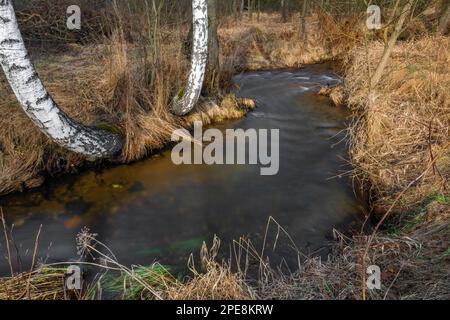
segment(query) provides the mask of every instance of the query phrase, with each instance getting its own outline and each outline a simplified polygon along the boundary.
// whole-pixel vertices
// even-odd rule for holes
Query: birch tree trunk
[[[192,0],[193,22],[193,50],[191,58],[191,67],[187,87],[180,95],[174,98],[171,107],[173,113],[180,116],[187,114],[195,107],[200,95],[204,80],[208,57],[208,17],[207,0]]]
[[[82,125],[74,121],[59,108],[44,86],[35,69],[30,59],[17,23],[15,12],[11,0],[0,0],[0,63],[8,81],[17,98],[25,112],[42,131],[60,146],[74,152],[98,158],[115,156],[122,150],[123,142],[121,137],[106,131],[92,127]]]

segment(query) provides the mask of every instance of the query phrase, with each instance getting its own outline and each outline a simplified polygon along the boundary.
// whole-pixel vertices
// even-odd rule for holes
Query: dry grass
[[[415,216],[406,223],[378,234],[370,243],[369,254],[363,259],[369,237],[362,235],[349,238],[336,231],[331,253],[325,261],[315,257],[302,257],[299,269],[293,273],[272,268],[263,254],[264,250],[257,250],[248,239],[243,238],[234,242],[235,266],[229,261],[219,263],[217,257],[220,246],[219,238],[215,238],[210,249],[204,243],[201,250],[199,267],[196,266],[192,257],[189,261],[190,275],[181,281],[176,279],[162,266],[157,264],[147,267],[133,266],[129,268],[120,264],[110,250],[85,228],[77,237],[77,247],[82,256],[89,256],[93,266],[97,266],[101,272],[97,276],[97,280],[80,292],[65,292],[64,287],[65,268],[57,269],[51,266],[43,266],[31,273],[18,274],[13,277],[0,279],[0,299],[103,299],[102,292],[107,292],[117,298],[127,299],[204,300],[301,299],[342,299],[362,299],[362,275],[367,265],[378,265],[382,271],[381,282],[381,290],[372,290],[367,292],[367,299],[449,299],[450,270],[442,267],[449,262],[450,256],[447,244],[450,240],[450,221],[435,220],[420,221],[424,216],[441,215],[442,208],[433,203],[426,207],[426,214]],[[247,272],[251,266],[256,267],[260,276],[250,284],[247,280]],[[282,232],[287,232],[278,225]],[[286,234],[289,241],[293,240]]]
[[[233,272],[229,266],[217,263],[218,262],[211,261],[206,272],[202,274],[198,273],[190,280],[185,283],[179,282],[174,286],[170,287],[165,291],[166,299],[171,300],[250,300],[254,299],[253,289],[248,286],[238,273]]]
[[[344,86],[341,85],[330,88],[328,87],[323,87],[318,93],[319,95],[328,96],[334,106],[338,107],[342,107],[346,106],[348,100],[346,94]]]
[[[126,141],[122,155],[116,162],[129,162],[138,160],[167,145],[173,130],[182,127],[190,128],[194,120],[201,120],[206,124],[242,117],[250,109],[254,107],[253,103],[222,94],[230,87],[232,75],[241,70],[284,67],[298,67],[304,64],[318,62],[338,56],[347,47],[329,51],[331,38],[324,38],[325,32],[317,32],[322,16],[314,15],[309,21],[307,46],[301,43],[295,15],[289,23],[281,23],[278,16],[263,14],[260,22],[245,20],[237,25],[231,21],[225,22],[220,30],[222,66],[214,93],[216,97],[202,98],[196,112],[185,118],[175,117],[167,110],[172,98],[185,84],[189,66],[184,47],[188,30],[187,25],[161,26],[158,31],[157,51],[149,53],[148,48],[155,45],[154,39],[148,39],[145,35],[151,33],[147,22],[137,19],[137,26],[123,25],[122,21],[129,21],[118,12],[114,30],[108,38],[104,38],[91,45],[67,45],[64,52],[50,54],[31,51],[41,77],[61,108],[76,120],[122,133]],[[18,105],[3,76],[0,82],[0,109],[11,116],[0,120],[0,195],[41,185],[45,176],[76,171],[88,162],[83,157],[60,149],[34,127]],[[335,24],[336,34],[341,34],[350,24]],[[334,41],[346,43],[340,38]]]
[[[64,285],[66,274],[65,275],[66,269],[47,268],[43,268],[29,273],[25,273],[5,278],[0,278],[0,300],[61,300],[73,297],[73,293],[67,292]]]
[[[200,254],[201,258],[201,270],[197,270],[192,255],[189,262],[190,275],[181,281],[172,276],[166,268],[158,264],[147,267],[134,266],[129,268],[120,264],[109,248],[95,238],[96,237],[85,228],[78,236],[78,248],[82,247],[83,254],[94,257],[94,261],[100,262],[96,265],[107,272],[97,276],[98,281],[90,286],[86,295],[80,295],[80,298],[102,299],[101,294],[104,290],[118,298],[134,300],[139,299],[151,300],[155,299],[174,300],[249,300],[255,298],[255,291],[245,282],[243,274],[232,271],[229,263],[218,263],[216,258],[220,247],[220,241],[216,236],[209,250],[204,242]],[[116,273],[108,274],[111,270]]]
[[[328,95],[336,105],[349,104],[353,112],[353,122],[349,128],[351,159],[355,169],[353,177],[371,188],[371,200],[377,214],[382,215],[393,211],[399,214],[381,220],[381,228],[370,237],[360,236],[349,239],[339,236],[340,241],[328,261],[323,262],[318,259],[308,259],[301,270],[293,275],[279,274],[263,285],[264,290],[258,293],[259,297],[283,299],[362,299],[364,266],[378,264],[383,271],[383,287],[381,291],[369,291],[366,298],[379,299],[387,298],[396,299],[448,299],[449,271],[441,266],[448,264],[448,231],[450,212],[447,181],[450,175],[450,115],[449,104],[450,82],[449,39],[437,36],[425,36],[425,30],[420,20],[415,19],[402,39],[407,40],[397,44],[384,77],[374,93],[368,92],[370,74],[375,68],[383,52],[383,44],[377,41],[383,37],[378,34],[365,35],[354,18],[337,21],[332,17],[320,14],[312,17],[327,27],[318,30],[313,49],[287,42],[276,44],[278,51],[277,60],[270,46],[274,43],[273,36],[258,29],[249,29],[251,52],[259,53],[245,56],[252,58],[242,62],[248,68],[263,68],[272,65],[295,68],[305,62],[316,62],[327,57],[341,57],[345,67],[345,86],[332,89],[323,89],[322,94]],[[295,34],[295,27],[286,25],[280,29],[286,34]],[[290,52],[294,53],[295,59],[289,59]],[[319,30],[327,30],[327,34],[321,34]],[[313,25],[315,20],[309,20],[309,26]],[[244,33],[241,38],[248,39]]]
[[[354,177],[370,187],[376,213],[396,212],[372,238],[360,235],[350,239],[338,234],[333,253],[326,262],[314,257],[306,260],[299,271],[289,276],[270,270],[271,277],[252,290],[241,273],[232,272],[229,264],[218,264],[211,253],[202,265],[202,272],[194,271],[194,276],[184,282],[166,282],[163,290],[154,293],[169,298],[202,299],[249,299],[257,297],[271,299],[361,299],[362,293],[364,266],[377,263],[383,271],[382,291],[367,291],[369,299],[448,299],[449,286],[448,253],[450,213],[447,182],[450,175],[450,66],[450,39],[442,37],[423,35],[425,31],[419,22],[413,23],[406,41],[397,43],[383,79],[374,92],[368,92],[369,77],[383,52],[383,44],[376,41],[378,34],[365,46],[360,24],[353,17],[337,21],[328,15],[316,14],[308,19],[308,44],[301,44],[295,15],[290,23],[282,24],[276,15],[263,15],[261,21],[246,21],[236,24],[231,20],[220,29],[223,71],[220,76],[221,87],[226,87],[232,74],[240,70],[296,66],[341,57],[346,63],[346,87],[324,92],[338,104],[349,103],[353,113],[353,122],[350,128],[351,159],[355,168]],[[50,61],[38,58],[38,69],[57,101],[73,117],[86,123],[107,122],[126,135],[126,145],[121,162],[134,161],[167,144],[172,129],[182,126],[190,127],[195,119],[208,123],[242,116],[246,110],[239,106],[246,103],[231,96],[224,97],[219,108],[215,101],[202,100],[196,112],[181,120],[166,112],[170,98],[183,86],[189,61],[183,56],[182,43],[186,35],[162,30],[164,41],[157,59],[142,59],[139,48],[118,32],[105,44],[88,47],[73,47],[83,58],[83,62],[73,54],[57,55]],[[41,174],[75,170],[85,160],[56,148],[23,115],[3,81],[0,90],[0,110],[12,117],[0,119],[0,194],[38,185],[42,182]],[[152,293],[151,284],[143,288]],[[2,279],[3,283],[20,280]],[[142,286],[142,278],[135,281]]]
[[[362,299],[362,276],[367,266],[374,265],[379,266],[382,272],[381,279],[381,290],[367,290],[366,299],[439,299],[446,300],[450,298],[450,270],[444,266],[449,263],[448,249],[446,245],[449,241],[449,225],[448,220],[445,224],[437,223],[432,223],[398,235],[387,233],[380,234],[372,242],[369,253],[363,264],[362,259],[369,237],[361,236],[350,239],[336,232],[336,240],[333,244],[333,252],[326,261],[322,261],[318,258],[309,259],[303,264],[302,269],[291,275],[284,275],[280,274],[266,285],[264,291],[257,293],[265,299],[314,299],[327,300],[332,299],[345,300]]]
[[[183,127],[190,128],[195,120],[199,120],[206,124],[239,118],[255,107],[254,103],[226,94],[200,100],[197,110],[187,117],[180,118],[173,115],[167,110],[172,98],[185,84],[188,72],[189,61],[183,54],[184,33],[162,28],[160,37],[165,40],[159,44],[157,56],[144,53],[144,45],[129,42],[121,30],[116,30],[110,38],[103,39],[100,44],[87,46],[71,45],[68,50],[58,54],[52,54],[50,59],[47,54],[34,53],[33,58],[41,77],[61,108],[76,120],[88,124],[95,124],[103,128],[120,132],[125,136],[125,145],[122,155],[116,162],[129,162],[138,160],[167,145],[174,130]],[[0,119],[0,195],[41,185],[44,180],[44,176],[75,171],[85,164],[87,159],[59,148],[37,129],[25,115],[19,106],[6,81],[3,76],[0,80],[0,109],[10,116]]]
[[[353,111],[353,121],[349,128],[351,161],[354,167],[354,178],[371,189],[371,203],[378,219],[382,217],[371,236],[356,236],[349,240],[339,236],[340,244],[335,247],[336,252],[324,263],[311,259],[295,280],[280,282],[290,284],[294,293],[308,298],[359,299],[449,299],[449,285],[448,255],[450,206],[448,187],[448,180],[450,176],[450,99],[449,39],[437,36],[424,36],[420,38],[397,43],[381,83],[371,92],[369,88],[370,75],[376,67],[384,48],[383,44],[376,41],[354,48],[348,55],[344,93],[338,89]],[[375,264],[381,267],[383,287],[381,291],[366,291],[364,281],[365,267]],[[332,90],[323,90],[322,94],[333,95]]]
[[[40,185],[44,179],[39,175],[44,171],[51,173],[57,173],[61,171],[69,171],[81,164],[82,158],[74,154],[67,154],[51,143],[32,123],[25,115],[16,100],[2,75],[0,86],[0,107],[3,112],[7,113],[9,117],[3,117],[0,121],[0,193],[6,193],[26,188],[30,188]],[[90,65],[88,61],[95,56],[95,51],[91,48],[74,47],[72,54],[55,57],[51,61],[40,58],[36,59],[37,66],[50,90],[56,99],[71,116],[86,123],[94,122],[98,108],[92,104],[94,94],[97,86],[93,74],[98,71],[94,65]],[[87,60],[78,59],[75,54],[85,52]]]
[[[245,282],[243,273],[237,272],[233,272],[229,263],[218,263],[216,259],[220,245],[219,239],[215,238],[210,249],[204,243],[201,250],[201,271],[196,270],[192,257],[190,261],[190,268],[193,274],[186,282],[177,282],[174,286],[168,287],[165,293],[166,299],[173,300],[250,300],[255,298],[255,291]]]
[[[383,203],[389,205],[390,201],[386,199],[396,195],[424,172],[431,162],[436,162],[421,180],[406,192],[401,202],[404,208],[414,206],[429,195],[448,192],[447,182],[450,175],[450,150],[447,145],[450,140],[450,58],[448,54],[450,48],[450,39],[442,37],[434,36],[397,44],[384,77],[375,92],[368,92],[368,75],[361,70],[374,70],[384,47],[378,43],[372,44],[369,48],[367,57],[365,48],[358,48],[354,50],[346,79],[346,87],[350,105],[354,113],[354,119],[350,134],[351,138],[351,158],[356,170],[356,176],[369,182]]]
[[[279,15],[262,13],[260,20],[244,18],[237,23],[231,18],[225,21],[219,33],[222,44],[222,54],[225,60],[225,65],[231,65],[237,70],[249,70],[283,68],[297,68],[307,64],[317,63],[338,58],[344,54],[360,40],[362,27],[361,20],[356,17],[344,18],[338,21],[329,16],[322,13],[314,14],[307,18],[307,42],[303,43],[299,23],[300,19],[297,14],[293,14],[287,23],[281,23]]]

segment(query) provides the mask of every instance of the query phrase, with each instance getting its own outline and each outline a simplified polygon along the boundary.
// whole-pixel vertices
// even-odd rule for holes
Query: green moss
[[[438,202],[439,203],[443,205],[447,205],[450,206],[450,196],[448,196],[443,194],[439,194],[435,196],[433,200]]]
[[[412,230],[416,228],[418,226],[422,224],[426,221],[426,210],[422,210],[419,214],[415,214],[411,219],[409,219],[405,225],[404,229],[407,230]]]
[[[118,135],[122,135],[122,131],[117,127],[113,125],[106,123],[99,123],[94,126],[98,129],[99,129],[113,133]]]
[[[177,93],[176,96],[178,100],[183,98],[183,97],[185,93],[185,88],[181,88]]]
[[[440,194],[429,195],[415,210],[410,212],[406,213],[404,221],[405,221],[401,227],[393,226],[390,228],[388,230],[389,235],[394,236],[399,235],[401,231],[409,231],[413,230],[419,226],[427,221],[427,206],[431,203],[436,202],[440,204],[450,206],[450,197],[446,195],[438,193]]]
[[[450,256],[450,248],[447,248],[444,252],[442,256],[442,258],[446,258],[446,257]]]

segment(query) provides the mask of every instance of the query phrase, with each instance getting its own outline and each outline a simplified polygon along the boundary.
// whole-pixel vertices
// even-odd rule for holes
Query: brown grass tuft
[[[333,251],[324,262],[319,258],[310,258],[303,264],[302,269],[291,275],[280,274],[264,287],[264,291],[257,293],[266,299],[283,299],[358,300],[362,299],[361,290],[363,284],[361,276],[367,266],[374,265],[379,266],[382,272],[381,279],[381,290],[367,290],[367,299],[381,300],[386,299],[436,299],[449,300],[450,271],[442,266],[448,263],[448,249],[445,244],[449,242],[449,225],[448,220],[446,224],[432,223],[413,230],[406,230],[402,235],[384,234],[377,235],[371,243],[369,253],[362,265],[362,259],[368,240],[367,236],[358,236],[350,239],[339,233],[335,233],[336,241],[333,245]]]
[[[30,273],[23,273],[12,277],[0,278],[0,300],[62,300],[68,298],[71,293],[64,291],[65,285],[66,269],[46,268],[39,269]]]
[[[450,39],[442,37],[434,36],[398,44],[394,51],[384,78],[375,92],[368,92],[368,78],[366,70],[374,70],[383,50],[383,46],[378,43],[370,46],[367,57],[365,48],[354,49],[346,80],[347,93],[354,113],[353,123],[350,134],[351,138],[351,157],[356,169],[356,176],[366,180],[376,189],[376,193],[382,198],[394,195],[402,190],[422,173],[432,161],[436,161],[432,169],[406,193],[402,203],[411,206],[423,200],[424,196],[441,192],[446,193],[447,183],[450,173],[450,149],[444,149],[450,138],[450,58],[448,54],[450,47]],[[435,160],[436,155],[440,155],[439,159]]]

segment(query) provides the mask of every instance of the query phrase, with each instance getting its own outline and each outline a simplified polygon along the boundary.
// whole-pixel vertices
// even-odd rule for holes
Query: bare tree
[[[38,127],[48,136],[59,145],[74,152],[98,158],[115,156],[121,151],[123,144],[123,139],[118,135],[93,127],[82,125],[72,119],[60,109],[46,89],[30,59],[17,23],[15,12],[11,0],[0,0],[0,63],[10,85],[25,112]]]
[[[450,31],[450,0],[443,0],[442,5],[441,15],[440,18],[438,32],[442,34],[443,35],[447,35]]]
[[[245,0],[241,0],[240,5],[240,17],[242,18],[243,16],[245,4]]]
[[[393,32],[391,35],[389,40],[386,45],[384,50],[383,55],[372,77],[371,76],[370,86],[372,90],[375,88],[381,79],[390,57],[398,38],[403,31],[403,27],[406,20],[410,17],[414,4],[414,0],[407,0],[406,4],[402,8]],[[396,8],[398,6],[399,0],[397,0]],[[392,14],[395,15],[395,12]]]
[[[307,0],[303,0],[302,6],[301,17],[301,32],[302,42],[306,45],[307,38],[306,27],[306,21],[307,7],[308,3]]]
[[[208,63],[206,77],[208,82],[211,87],[215,86],[218,74],[220,70],[220,48],[218,36],[218,29],[219,25],[218,14],[218,0],[208,0],[209,34]]]
[[[288,10],[289,0],[281,0],[281,10],[282,20],[283,22],[287,22],[288,18]]]

